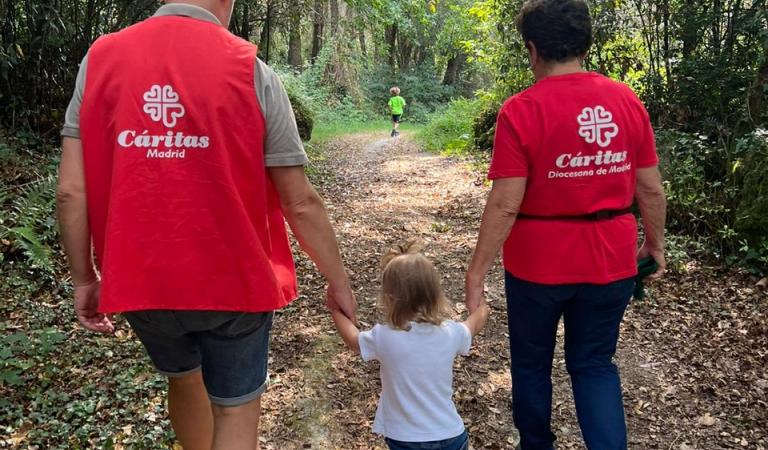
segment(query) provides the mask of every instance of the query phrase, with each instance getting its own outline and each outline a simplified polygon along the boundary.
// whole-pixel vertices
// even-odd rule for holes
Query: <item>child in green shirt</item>
[[[399,135],[399,132],[397,130],[399,125],[400,119],[403,113],[404,108],[406,104],[405,100],[399,95],[400,91],[399,87],[394,86],[390,90],[391,97],[388,103],[391,113],[393,128],[391,134],[392,138]]]

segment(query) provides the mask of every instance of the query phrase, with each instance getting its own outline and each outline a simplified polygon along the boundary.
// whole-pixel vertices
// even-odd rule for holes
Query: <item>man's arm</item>
[[[661,278],[665,270],[666,264],[664,255],[665,243],[664,231],[666,219],[666,200],[662,184],[661,174],[658,167],[637,169],[637,176],[636,197],[643,222],[645,240],[638,254],[638,260],[651,255],[659,265],[656,272],[648,277],[651,279]]]
[[[65,136],[62,143],[62,152],[56,197],[57,201],[57,212],[62,244],[68,260],[75,291],[75,309],[78,319],[83,326],[93,331],[104,333],[112,332],[114,328],[107,316],[98,313],[99,279],[93,263],[90,232],[88,223],[86,195],[81,140]]]
[[[466,275],[465,291],[467,308],[471,313],[484,302],[484,286],[485,278],[509,233],[514,223],[525,193],[526,177],[510,177],[495,180],[483,214],[476,247]]]
[[[342,262],[335,234],[327,214],[323,201],[306,177],[303,166],[290,166],[288,167],[269,167],[268,172],[279,195],[283,212],[302,249],[309,255],[329,283],[328,292],[329,309],[339,309],[355,323],[357,305]]]
[[[75,286],[90,284],[98,279],[93,264],[90,235],[87,214],[87,207],[81,141],[73,138],[65,137],[62,143],[62,152],[59,170],[59,178],[56,196],[58,217],[62,243],[69,262],[72,280]]]

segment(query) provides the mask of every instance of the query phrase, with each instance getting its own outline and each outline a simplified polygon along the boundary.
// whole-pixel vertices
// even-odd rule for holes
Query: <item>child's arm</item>
[[[490,309],[484,301],[478,308],[476,308],[463,323],[469,330],[472,337],[475,337],[484,327],[488,318],[490,313]]]
[[[351,320],[339,310],[332,310],[331,313],[336,327],[343,340],[349,349],[357,353],[360,353],[359,338],[360,333],[359,330]]]

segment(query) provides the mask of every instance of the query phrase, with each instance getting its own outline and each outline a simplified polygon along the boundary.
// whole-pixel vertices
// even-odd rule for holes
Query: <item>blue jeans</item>
[[[388,438],[384,439],[390,450],[468,450],[469,446],[468,435],[465,430],[461,435],[448,439],[439,441],[419,442],[410,442],[398,441]]]
[[[566,366],[571,378],[578,420],[588,450],[623,450],[627,448],[626,428],[620,380],[618,370],[613,361],[619,334],[619,328],[634,287],[634,279],[621,280],[605,285],[580,284],[558,285],[545,285],[523,281],[506,272],[505,278],[507,301],[512,380],[513,412],[514,422],[520,433],[522,450],[552,450],[555,437],[550,428],[552,401],[551,371],[559,319],[564,317]]]

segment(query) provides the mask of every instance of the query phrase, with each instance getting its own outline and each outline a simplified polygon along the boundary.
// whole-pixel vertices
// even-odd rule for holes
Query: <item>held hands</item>
[[[330,311],[339,311],[352,321],[355,324],[357,324],[357,319],[356,315],[357,309],[357,302],[348,281],[346,281],[340,285],[335,285],[331,284],[327,287],[326,294],[326,305]]]
[[[663,247],[653,246],[646,242],[645,242],[638,252],[637,259],[640,260],[649,256],[653,257],[658,265],[658,269],[652,274],[645,279],[649,281],[659,279],[664,275],[666,268],[666,264]]]
[[[477,309],[485,304],[484,280],[476,281],[471,281],[468,276],[465,286],[465,302],[468,312],[471,314]]]
[[[106,334],[111,334],[114,330],[114,326],[111,321],[109,316],[98,312],[99,297],[100,291],[100,281],[97,280],[90,283],[74,287],[74,307],[77,318],[81,325],[87,329],[96,332]]]

